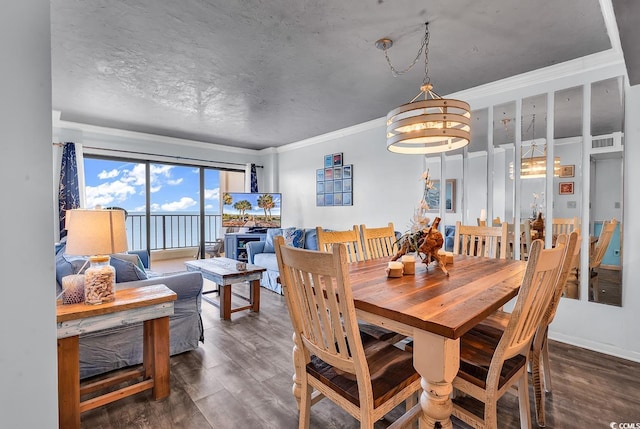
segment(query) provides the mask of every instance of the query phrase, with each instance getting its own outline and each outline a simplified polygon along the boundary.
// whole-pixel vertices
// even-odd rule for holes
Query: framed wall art
[[[353,165],[343,165],[343,153],[328,154],[324,156],[324,163],[323,167],[316,170],[316,175],[315,179],[316,187],[316,206],[346,206],[353,205]]]
[[[560,168],[559,177],[563,178],[567,178],[574,177],[575,173],[575,165],[561,165]]]
[[[559,194],[562,195],[569,195],[574,194],[574,182],[560,182],[559,185]]]

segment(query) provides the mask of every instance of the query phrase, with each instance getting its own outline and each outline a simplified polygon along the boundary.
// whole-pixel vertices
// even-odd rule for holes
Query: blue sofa
[[[275,228],[268,230],[265,241],[256,241],[247,243],[248,263],[258,265],[267,269],[263,274],[260,282],[261,286],[282,295],[282,287],[277,281],[279,273],[275,252],[273,245],[273,238],[277,235],[283,235],[283,229]],[[302,242],[297,246],[310,250],[318,250],[316,229],[315,228],[297,229],[304,231],[304,236]],[[296,228],[284,228],[290,230],[292,230]]]
[[[142,262],[132,263],[129,258],[121,259],[123,255],[112,255],[111,263],[116,269],[116,290],[155,284],[164,284],[178,295],[174,305],[174,314],[169,317],[170,331],[170,354],[173,355],[196,349],[199,345],[199,341],[204,341],[201,307],[203,280],[200,272],[185,272],[172,275],[147,278],[147,272],[141,269]],[[143,363],[142,323],[130,325],[112,328],[86,334],[80,335],[80,377],[85,378],[128,366]],[[80,258],[64,255],[62,246],[56,256],[56,277],[57,297],[62,292],[61,279],[67,275],[77,273],[85,262]]]

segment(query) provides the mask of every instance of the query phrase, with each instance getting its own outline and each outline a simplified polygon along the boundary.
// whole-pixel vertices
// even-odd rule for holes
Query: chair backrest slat
[[[552,234],[555,236],[562,234],[568,235],[575,230],[579,230],[579,220],[577,216],[570,218],[553,218],[552,223]]]
[[[393,223],[389,222],[386,227],[376,227],[370,228],[363,224],[360,227],[363,244],[365,259],[373,259],[387,257],[395,255],[398,250],[398,246]]]
[[[569,246],[547,249],[543,249],[544,243],[540,240],[535,240],[532,245],[527,266],[515,305],[508,324],[497,348],[494,359],[499,359],[503,361],[518,354],[526,354],[530,346],[534,334],[541,323],[561,277],[561,269]],[[573,251],[573,247],[569,250]]]
[[[343,371],[356,375],[360,389],[360,378],[368,376],[368,372],[359,370],[367,368],[364,351],[360,337],[348,272],[347,250],[345,244],[337,243],[332,246],[331,252],[313,251],[285,246],[283,237],[277,236],[275,240],[275,248],[284,292],[293,326],[301,344],[307,351],[305,353],[307,364],[311,355],[315,355],[325,362]],[[364,381],[370,384],[370,379]]]
[[[605,221],[602,226],[598,239],[596,243],[594,251],[590,258],[590,269],[594,269],[600,266],[610,242],[617,225],[618,221],[614,218],[609,221]]]
[[[359,228],[355,224],[351,230],[331,231],[326,230],[321,227],[316,227],[318,245],[318,249],[323,252],[331,252],[333,244],[343,244],[346,246],[348,259],[349,262],[355,262],[365,260],[365,257],[362,248]]]
[[[504,259],[506,258],[508,244],[508,226],[506,222],[502,223],[501,226],[475,226],[463,225],[457,220],[454,241],[454,246],[453,253],[474,256],[481,256]]]

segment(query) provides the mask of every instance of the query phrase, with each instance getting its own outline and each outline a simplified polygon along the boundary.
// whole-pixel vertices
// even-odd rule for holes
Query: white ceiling
[[[375,48],[375,40],[389,36],[395,43],[388,53],[397,69],[406,67],[416,55],[428,20],[431,34],[429,49],[429,75],[437,93],[444,95],[612,48],[598,0],[461,0],[447,1],[399,0],[348,1],[344,0],[305,1],[299,0],[140,0],[121,2],[110,0],[51,0],[53,109],[61,111],[62,120],[256,149],[286,144],[385,116],[389,110],[412,99],[417,94],[424,75],[423,59],[407,75],[393,77],[381,51]]]

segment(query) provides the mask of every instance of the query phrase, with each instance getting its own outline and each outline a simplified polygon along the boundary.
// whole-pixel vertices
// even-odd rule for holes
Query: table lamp
[[[84,295],[86,304],[98,304],[113,301],[115,297],[115,269],[109,264],[110,254],[128,251],[124,211],[101,209],[92,210],[84,209],[71,209],[66,212],[67,243],[65,254],[81,256],[89,256],[91,266],[85,271],[84,282]]]

